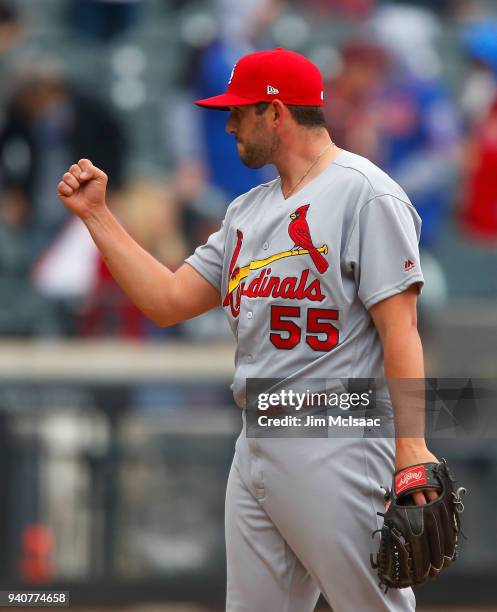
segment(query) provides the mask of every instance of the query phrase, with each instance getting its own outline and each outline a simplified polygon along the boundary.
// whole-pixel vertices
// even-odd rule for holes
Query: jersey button
[[[253,315],[252,311],[248,311],[247,313],[247,317],[248,319],[252,319]]]
[[[269,248],[269,243],[267,242],[266,241],[263,245],[263,249],[266,250]]]

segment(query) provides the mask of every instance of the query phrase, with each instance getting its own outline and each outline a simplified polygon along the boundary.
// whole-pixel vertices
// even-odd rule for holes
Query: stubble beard
[[[244,165],[252,169],[258,169],[270,163],[274,154],[278,149],[280,145],[280,139],[275,135],[266,135],[262,138],[260,138],[258,142],[255,142],[255,137],[253,142],[243,142],[243,150],[239,152],[240,159]],[[259,132],[256,132],[254,135],[256,138]]]

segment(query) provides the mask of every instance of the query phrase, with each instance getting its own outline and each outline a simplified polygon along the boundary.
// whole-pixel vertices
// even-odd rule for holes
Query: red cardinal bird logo
[[[290,237],[294,242],[294,248],[300,248],[308,250],[314,264],[319,273],[323,274],[328,269],[329,265],[327,261],[314,245],[312,241],[308,224],[306,219],[306,215],[310,205],[306,204],[299,207],[295,212],[290,215],[291,221],[288,227],[288,232]]]

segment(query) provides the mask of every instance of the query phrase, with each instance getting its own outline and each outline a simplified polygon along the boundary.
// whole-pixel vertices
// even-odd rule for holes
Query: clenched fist
[[[73,164],[63,176],[57,187],[58,194],[63,204],[74,214],[83,219],[92,214],[105,207],[105,199],[108,177],[104,172],[92,164],[91,160],[85,159],[81,159],[77,164]]]

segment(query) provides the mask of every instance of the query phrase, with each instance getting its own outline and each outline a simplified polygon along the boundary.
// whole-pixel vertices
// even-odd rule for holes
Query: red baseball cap
[[[324,98],[323,91],[323,80],[320,71],[316,65],[304,56],[295,52],[281,48],[257,52],[242,57],[234,66],[228,84],[226,93],[196,101],[196,105],[221,110],[228,110],[228,106],[238,106],[254,104],[258,102],[270,102],[276,98],[285,104],[303,106],[322,106]]]

